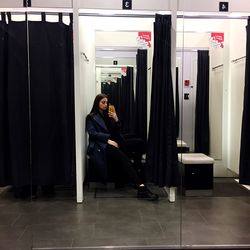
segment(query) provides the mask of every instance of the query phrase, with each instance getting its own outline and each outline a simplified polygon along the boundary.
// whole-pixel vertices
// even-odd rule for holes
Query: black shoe
[[[159,196],[158,195],[153,193],[145,186],[141,186],[138,188],[137,197],[139,199],[146,199],[150,201],[154,201],[158,200]]]

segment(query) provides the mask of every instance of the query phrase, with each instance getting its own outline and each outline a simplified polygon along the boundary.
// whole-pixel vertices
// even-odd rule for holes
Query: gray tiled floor
[[[180,242],[184,245],[203,245],[250,244],[250,196],[220,197],[182,197],[178,197],[175,203],[168,202],[166,194],[160,189],[156,189],[161,196],[159,202],[152,202],[135,199],[136,191],[130,188],[119,190],[98,191],[95,199],[93,190],[85,190],[85,203],[77,204],[72,196],[63,197],[62,195],[47,199],[40,197],[32,202],[15,199],[11,192],[3,192],[0,196],[0,250],[25,250],[34,247],[74,247],[97,246],[132,246],[169,245],[180,246]],[[107,196],[111,198],[102,198]]]

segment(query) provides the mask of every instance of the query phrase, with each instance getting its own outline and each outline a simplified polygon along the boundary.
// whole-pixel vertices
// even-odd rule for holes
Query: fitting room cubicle
[[[248,232],[249,216],[249,190],[250,178],[247,163],[248,156],[247,133],[248,122],[247,111],[248,51],[248,16],[250,12],[250,2],[232,0],[224,3],[216,0],[211,3],[202,3],[198,0],[112,1],[65,0],[61,1],[26,1],[14,0],[0,2],[1,21],[0,68],[1,87],[0,100],[0,130],[2,141],[0,149],[0,198],[4,207],[1,218],[8,218],[0,231],[0,242],[36,249],[60,247],[113,247],[117,246],[154,247],[158,249],[170,249],[200,247],[230,247],[235,244],[243,248],[250,245]],[[91,109],[95,95],[106,92],[115,105],[118,115],[122,116],[131,106],[130,115],[135,118],[133,130],[147,141],[147,148],[142,158],[142,164],[148,169],[149,187],[160,195],[160,200],[155,203],[137,200],[133,189],[126,186],[124,190],[109,188],[93,193],[86,183],[88,165],[87,154],[88,137],[85,127],[85,118]],[[144,80],[142,88],[139,58],[140,54],[144,55]],[[120,85],[131,84],[129,92]],[[123,125],[128,128],[132,123],[132,119]],[[14,228],[18,233],[9,233],[12,238],[6,235]],[[15,218],[13,212],[22,207]]]

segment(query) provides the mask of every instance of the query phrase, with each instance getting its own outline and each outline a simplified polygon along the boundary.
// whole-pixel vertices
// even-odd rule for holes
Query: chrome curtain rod
[[[231,62],[236,63],[238,61],[246,58],[246,56],[242,56],[242,57],[237,58],[231,61]]]
[[[233,17],[222,15],[187,15],[183,14],[185,15],[177,15],[177,18],[181,18],[185,20],[186,19],[239,19],[243,20],[248,19],[248,16]]]
[[[41,11],[39,12],[30,11],[26,10],[28,11],[19,12],[11,11],[7,11],[12,14],[10,15],[23,15],[27,14],[30,15],[28,14],[33,15],[41,15],[41,13],[45,13],[47,15],[54,15],[58,16],[59,13],[62,13],[63,16],[69,16],[73,13],[71,12],[59,12],[61,11],[55,12],[48,12],[44,11],[46,12]],[[1,12],[6,13],[8,13],[4,11],[0,11]]]
[[[137,18],[155,18],[155,14],[125,14],[127,13],[121,14],[123,13],[117,14],[109,14],[93,13],[79,13],[79,16],[84,16],[101,17],[120,17]]]
[[[220,64],[220,65],[213,67],[212,70],[214,70],[218,68],[223,67],[223,64]]]

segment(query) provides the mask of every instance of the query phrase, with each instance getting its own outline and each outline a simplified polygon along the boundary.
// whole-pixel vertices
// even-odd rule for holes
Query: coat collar
[[[94,115],[93,118],[98,124],[99,125],[107,131],[108,131],[108,130],[104,121],[103,116],[102,118],[101,114],[98,113]]]

